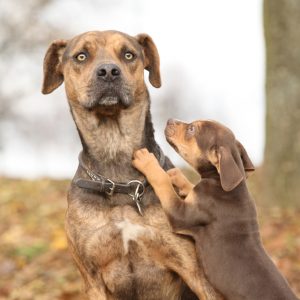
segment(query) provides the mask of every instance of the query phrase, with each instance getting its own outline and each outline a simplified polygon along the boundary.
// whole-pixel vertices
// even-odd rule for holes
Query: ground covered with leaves
[[[46,179],[30,181],[0,178],[0,242],[0,300],[4,299],[15,300],[19,299],[26,300],[36,299],[41,300],[48,300],[86,299],[82,294],[82,284],[79,273],[73,263],[68,250],[64,230],[64,216],[66,208],[66,195],[69,181],[57,181]],[[300,210],[272,208],[258,205],[259,217],[264,244],[275,263],[286,277],[295,291],[300,295]]]

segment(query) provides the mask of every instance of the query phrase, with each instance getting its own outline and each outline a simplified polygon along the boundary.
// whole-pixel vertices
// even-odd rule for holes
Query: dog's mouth
[[[176,152],[179,152],[179,150],[177,146],[176,145],[173,140],[176,133],[176,130],[174,125],[167,125],[164,132],[165,134],[166,139],[169,144],[173,147]]]
[[[165,129],[165,134],[166,138],[170,138],[175,135],[176,131],[175,126],[173,125],[167,125]]]
[[[116,81],[118,82],[104,82],[100,84],[97,82],[92,82],[90,86],[87,88],[86,95],[86,101],[82,101],[85,107],[89,110],[96,110],[100,112],[102,111],[109,112],[110,109],[112,115],[114,111],[119,111],[128,108],[133,102],[133,96],[131,87],[125,82]]]
[[[166,139],[170,146],[178,153],[179,153],[179,150],[177,146],[171,138],[166,135]]]
[[[106,93],[95,97],[94,104],[95,107],[105,107],[107,108],[117,106],[120,108],[128,108],[131,103],[129,100],[127,95],[121,94],[116,94]]]
[[[105,109],[105,110],[118,108],[119,109],[125,109],[129,107],[131,103],[130,98],[129,96],[125,95],[120,95],[114,94],[116,95],[108,94],[100,94],[102,95],[97,95],[88,97],[89,99],[84,105],[87,109],[91,110],[96,109]]]
[[[87,101],[82,101],[87,109],[91,110],[95,109],[108,111],[106,110],[112,109],[112,111],[116,110],[126,109],[132,104],[133,100],[133,96],[130,88],[127,84],[118,82],[120,83],[108,83],[102,84],[92,83],[88,88],[85,96]]]
[[[105,96],[101,98],[96,102],[98,102],[97,104],[101,106],[112,106],[120,104],[122,102],[118,96]]]

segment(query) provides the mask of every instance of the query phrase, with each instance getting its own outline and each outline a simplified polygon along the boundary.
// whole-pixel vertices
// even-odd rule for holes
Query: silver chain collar
[[[145,187],[147,183],[146,179],[144,182],[143,182],[139,180],[131,180],[126,183],[122,183],[122,184],[114,182],[114,181],[101,175],[95,173],[88,169],[84,164],[82,160],[82,153],[80,153],[79,157],[79,161],[80,165],[85,171],[92,181],[99,182],[103,184],[108,183],[110,183],[109,191],[105,191],[105,192],[108,196],[112,196],[115,192],[116,187],[122,185],[123,188],[126,187],[130,188],[134,192],[130,193],[131,192],[125,193],[130,196],[135,203],[140,214],[143,216],[142,206],[142,202],[143,196],[145,192]],[[165,162],[165,157],[162,151],[159,146],[159,162],[162,167],[164,166]]]

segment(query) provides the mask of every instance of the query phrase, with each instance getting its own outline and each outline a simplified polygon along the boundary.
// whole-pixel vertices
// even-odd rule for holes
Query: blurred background
[[[249,180],[250,189],[256,200],[264,243],[272,258],[296,291],[300,294],[300,164],[300,36],[298,30],[300,26],[300,2],[293,0],[254,0],[250,1],[230,0],[193,0],[186,2],[179,0],[150,1],[142,0],[26,0],[0,1],[0,218],[0,299],[84,299],[80,293],[81,280],[67,250],[63,224],[68,184],[77,167],[77,158],[81,147],[62,87],[46,97],[41,94],[43,56],[52,40],[62,38],[67,39],[85,31],[114,29],[133,35],[144,32],[148,33],[157,45],[161,59],[162,88],[156,89],[148,84],[152,102],[152,112],[157,140],[172,161],[193,176],[187,166],[166,143],[162,133],[166,120],[173,117],[188,121],[196,119],[215,119],[230,127],[245,147],[258,169]]]

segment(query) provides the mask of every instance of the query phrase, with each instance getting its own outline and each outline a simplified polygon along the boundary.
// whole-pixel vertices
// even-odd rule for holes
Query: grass
[[[66,209],[66,195],[69,182],[65,180],[60,181],[47,179],[42,179],[33,181],[4,178],[0,178],[0,203],[1,207],[0,214],[1,221],[0,226],[0,300],[34,299],[43,300],[50,300],[85,299],[82,293],[82,281],[68,251],[64,230],[64,217]],[[258,204],[259,218],[264,244],[275,263],[286,277],[295,291],[300,295],[300,210],[292,209],[282,209]]]

